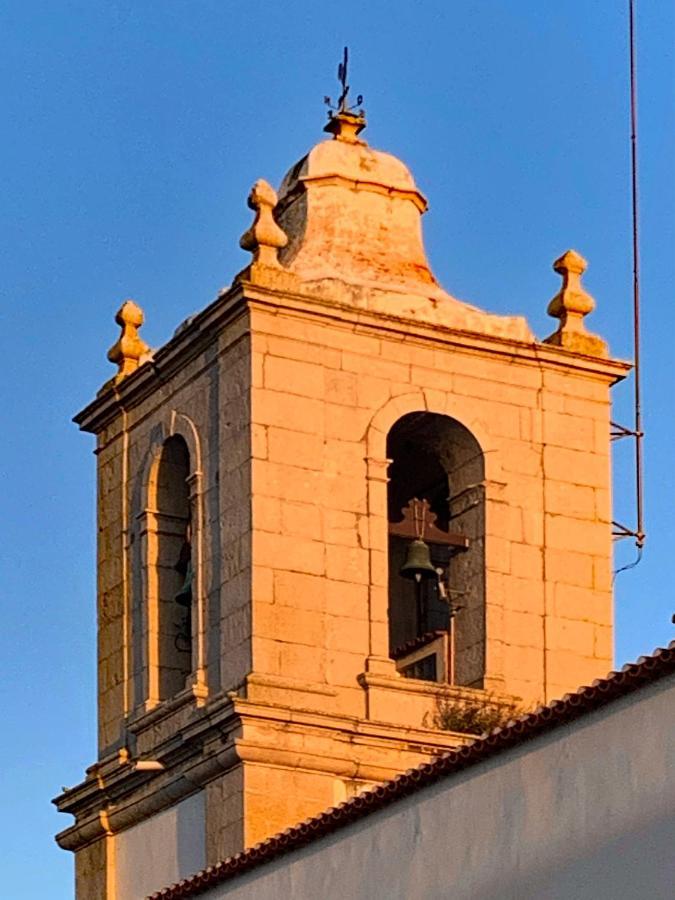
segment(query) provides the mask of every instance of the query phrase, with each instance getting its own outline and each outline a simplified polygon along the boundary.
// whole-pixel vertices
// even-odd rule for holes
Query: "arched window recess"
[[[392,427],[387,440],[387,454],[390,459],[388,494],[389,612],[390,655],[403,677],[454,684],[476,683],[476,655],[482,668],[484,616],[484,532],[483,455],[476,441],[464,426],[447,416],[423,412],[405,415]]]
[[[149,535],[148,562],[150,571],[148,597],[150,657],[152,671],[150,695],[162,700],[172,697],[185,688],[193,667],[193,564],[190,489],[190,456],[186,442],[180,435],[173,435],[164,442],[158,461],[153,487],[154,527]]]

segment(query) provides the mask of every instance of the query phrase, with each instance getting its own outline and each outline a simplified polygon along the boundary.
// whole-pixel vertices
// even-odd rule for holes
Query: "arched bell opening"
[[[159,700],[172,697],[184,688],[192,669],[192,565],[189,479],[190,471],[190,455],[185,440],[179,436],[171,436],[163,445],[157,466],[154,488],[154,501],[156,528],[155,534],[156,612],[157,687]]]
[[[484,670],[485,616],[485,543],[484,458],[479,443],[465,426],[448,416],[417,411],[401,417],[390,430],[387,440],[387,455],[391,462],[388,473],[389,651],[402,675],[417,679],[481,687]]]

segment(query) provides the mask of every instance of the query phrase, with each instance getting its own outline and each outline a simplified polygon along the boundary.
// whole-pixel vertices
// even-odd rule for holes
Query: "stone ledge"
[[[256,304],[300,315],[300,317],[338,320],[366,335],[375,335],[386,332],[404,335],[407,342],[414,340],[461,348],[465,350],[517,357],[521,362],[541,368],[542,363],[570,371],[579,370],[597,375],[613,383],[625,377],[632,367],[630,363],[615,359],[604,359],[578,354],[560,347],[536,341],[518,339],[463,329],[437,323],[427,323],[404,315],[366,309],[305,293],[278,292],[247,284],[246,297],[250,307],[255,309]],[[257,329],[252,325],[253,333]]]
[[[122,409],[131,409],[170,378],[187,360],[195,357],[216,340],[223,330],[244,317],[248,308],[259,305],[315,318],[337,320],[371,334],[389,332],[410,339],[462,348],[466,350],[518,357],[522,362],[541,366],[542,362],[552,367],[570,371],[583,371],[613,383],[624,378],[632,366],[627,362],[584,355],[554,345],[461,329],[438,323],[426,323],[404,315],[365,309],[310,294],[287,290],[277,290],[243,281],[227,289],[157,351],[151,361],[143,365],[117,385],[111,383],[73,419],[82,430],[97,433],[112,422]],[[254,331],[247,322],[244,331]]]
[[[420,190],[411,188],[407,189],[386,184],[381,181],[375,181],[348,177],[336,172],[317,175],[307,175],[299,177],[298,182],[303,187],[309,184],[332,186],[343,186],[350,190],[362,190],[412,202],[421,214],[428,209],[428,202]],[[288,201],[291,196],[292,191],[284,196],[284,207],[291,205]]]
[[[501,692],[494,691],[436,682],[430,682],[399,676],[391,676],[378,674],[370,672],[365,672],[358,676],[359,683],[366,688],[372,687],[415,694],[422,696],[435,698],[465,700],[477,700],[484,701],[488,696],[496,705],[503,704],[508,704],[520,698]]]
[[[128,716],[126,726],[129,733],[137,735],[180,710],[186,707],[201,708],[209,695],[205,686],[200,683],[194,683],[183,690],[173,697],[157,703],[149,708],[140,707]]]
[[[485,703],[489,700],[492,705],[509,705],[522,699],[501,692],[437,683],[426,682],[414,679],[376,674],[365,672],[358,677],[359,683],[364,687],[367,697],[368,719],[374,722],[390,722],[400,727],[415,721],[424,727],[429,718],[434,716],[439,701],[454,699],[461,703],[474,702]]]
[[[358,718],[284,708],[276,704],[255,703],[232,694],[230,698],[220,697],[199,710],[200,715],[186,728],[158,746],[154,758],[165,767],[154,771],[136,771],[132,764],[137,760],[126,753],[120,753],[101,764],[91,767],[86,781],[64,793],[54,801],[59,810],[76,815],[76,822],[57,835],[57,841],[63,849],[78,850],[105,836],[124,830],[194,793],[218,776],[243,763],[299,768],[349,779],[386,780],[404,769],[393,760],[402,756],[422,761],[473,739],[469,735],[412,726],[400,727],[394,723],[366,721]],[[330,752],[314,753],[293,746],[294,740],[301,739],[309,733],[323,736],[330,746]],[[273,732],[275,739],[268,741],[245,734],[258,723]],[[351,746],[355,752],[344,752]],[[392,762],[386,763],[388,753]]]
[[[313,682],[309,682],[280,676],[252,673],[246,677],[245,690],[247,699],[254,700],[257,693],[257,688],[268,688],[287,691],[287,690],[330,697],[337,697],[337,691],[333,688]],[[235,691],[230,696],[238,696]]]

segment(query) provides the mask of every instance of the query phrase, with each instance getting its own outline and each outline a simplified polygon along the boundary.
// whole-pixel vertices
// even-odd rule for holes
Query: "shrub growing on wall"
[[[491,732],[494,728],[502,727],[524,713],[515,701],[505,701],[488,694],[483,698],[459,698],[450,696],[437,698],[434,714],[425,716],[425,725],[436,729],[478,735]]]

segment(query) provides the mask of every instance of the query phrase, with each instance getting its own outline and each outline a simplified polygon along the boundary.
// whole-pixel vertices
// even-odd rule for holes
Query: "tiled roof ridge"
[[[522,716],[460,748],[447,752],[432,762],[423,764],[300,823],[253,846],[176,884],[151,895],[147,900],[180,900],[191,897],[313,841],[425,787],[445,776],[481,762],[550,730],[561,726],[659,679],[675,672],[675,640],[665,648],[659,648],[650,656],[643,656],[606,677]]]

